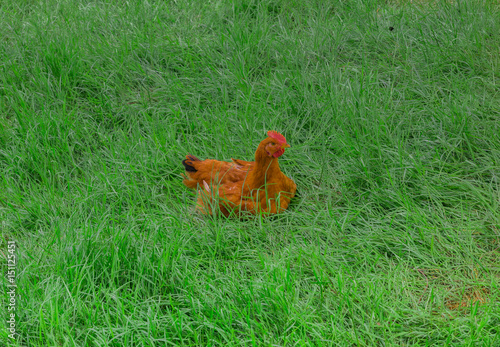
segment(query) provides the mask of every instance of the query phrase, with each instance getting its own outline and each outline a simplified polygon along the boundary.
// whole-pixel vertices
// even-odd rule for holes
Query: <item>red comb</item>
[[[268,136],[274,139],[281,144],[285,144],[286,142],[286,140],[284,136],[276,131],[272,130],[271,130],[267,132],[267,134]]]

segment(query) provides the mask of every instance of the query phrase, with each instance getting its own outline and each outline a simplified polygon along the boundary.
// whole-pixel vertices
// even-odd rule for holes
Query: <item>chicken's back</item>
[[[220,185],[242,181],[244,180],[253,165],[253,162],[249,162],[234,160],[231,162],[220,161],[212,159],[201,160],[191,155],[187,155],[185,160],[182,162],[185,167],[185,173],[183,183],[189,188],[195,189],[199,185],[203,186],[203,181],[205,181],[209,186]]]

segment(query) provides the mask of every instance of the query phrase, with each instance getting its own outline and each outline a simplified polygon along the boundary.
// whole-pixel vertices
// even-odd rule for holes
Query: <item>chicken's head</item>
[[[285,148],[291,147],[287,143],[285,137],[281,134],[273,130],[267,132],[268,138],[264,141],[266,142],[265,147],[267,154],[272,157],[277,158],[281,156],[285,152]]]

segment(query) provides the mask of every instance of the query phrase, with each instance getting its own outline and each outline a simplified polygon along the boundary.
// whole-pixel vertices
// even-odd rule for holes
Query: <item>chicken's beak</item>
[[[288,144],[285,144],[280,147],[284,150],[286,148],[292,147]]]

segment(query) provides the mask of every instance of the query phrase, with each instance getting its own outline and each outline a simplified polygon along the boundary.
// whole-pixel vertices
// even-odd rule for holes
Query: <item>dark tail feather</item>
[[[184,165],[186,173],[187,172],[196,172],[197,170],[192,166],[186,163],[186,159],[182,161],[183,166]]]
[[[190,154],[189,153],[186,157],[186,158],[191,160],[194,161],[201,161],[200,159]]]
[[[188,160],[192,162],[193,161],[202,161],[196,157],[192,155],[189,154],[185,157],[188,159],[183,160],[182,163],[184,165],[186,173],[187,172],[195,172],[197,171],[196,168],[191,165],[189,164],[191,163],[187,163]]]

